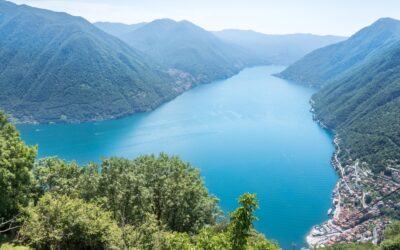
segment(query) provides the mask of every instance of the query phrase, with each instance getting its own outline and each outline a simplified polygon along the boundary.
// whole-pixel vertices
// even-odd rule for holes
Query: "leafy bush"
[[[36,206],[30,206],[25,209],[25,221],[20,231],[21,240],[36,248],[43,249],[109,249],[121,246],[122,240],[122,234],[116,223],[112,220],[111,213],[106,211],[94,204],[87,203],[80,199],[72,198],[65,196],[54,196],[46,193],[39,201]]]
[[[7,121],[7,117],[0,111],[0,219],[8,220],[15,216],[18,212],[19,208],[27,205],[32,197],[33,180],[33,176],[31,172],[36,155],[36,148],[27,146],[20,138],[19,134],[15,127]]]

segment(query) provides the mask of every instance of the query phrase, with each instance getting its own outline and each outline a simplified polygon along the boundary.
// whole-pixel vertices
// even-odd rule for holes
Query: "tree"
[[[382,250],[399,250],[400,248],[400,237],[397,237],[397,238],[386,240],[382,242],[381,247]]]
[[[163,233],[162,232],[163,229],[159,227],[157,222],[154,217],[155,216],[150,215],[146,221],[139,226],[136,227],[131,225],[127,225],[122,228],[124,245],[125,249],[146,249],[150,250],[157,249],[161,249],[162,237]]]
[[[372,201],[372,196],[370,194],[366,194],[368,195],[365,195],[365,202],[366,204],[370,204]]]
[[[49,158],[44,158],[39,160],[35,163],[34,172],[38,189],[39,196],[43,195],[44,193],[49,192],[56,194],[74,196],[76,197],[78,194],[78,189],[79,179],[83,172],[83,169],[78,165],[75,162],[67,163],[60,159],[53,157]]]
[[[384,236],[385,240],[381,243],[381,249],[384,250],[396,250],[400,249],[400,222],[398,221],[396,221],[391,223],[386,230],[385,229]]]
[[[142,156],[132,161],[120,158],[111,158],[103,161],[101,176],[99,183],[99,195],[104,197],[106,201],[105,206],[112,212],[119,223],[123,226],[127,224],[140,225],[146,217],[150,214],[154,215],[160,226],[165,226],[167,230],[179,232],[196,232],[201,229],[204,225],[215,223],[216,215],[219,211],[217,207],[217,199],[209,195],[198,170],[176,157],[170,157],[162,153],[159,157],[151,156]]]
[[[79,166],[75,161],[67,162],[55,157],[50,157],[48,158],[39,159],[35,164],[33,171],[36,182],[36,192],[39,199],[41,195],[47,192],[60,195],[67,195],[73,197],[78,197],[83,199],[86,201],[93,201],[98,195],[100,174],[99,167],[93,163],[83,166]]]
[[[111,217],[111,213],[106,211],[94,204],[87,203],[81,199],[73,198],[61,195],[54,196],[50,194],[45,194],[39,201],[35,207],[31,206],[25,209],[25,221],[20,231],[20,241],[28,243],[35,248],[42,249],[108,249],[121,246],[122,240],[121,231]]]
[[[88,165],[81,167],[81,168],[83,172],[79,177],[78,189],[79,197],[85,200],[86,201],[95,201],[99,194],[98,194],[101,176],[100,167],[94,163],[89,163]]]
[[[167,250],[178,250],[176,249],[183,250],[196,250],[195,246],[191,243],[191,239],[187,233],[177,233],[165,232],[163,236],[162,248],[160,249]]]
[[[121,158],[114,157],[103,161],[101,169],[102,169],[101,175],[99,182],[98,199],[104,198],[104,205],[108,210],[112,212],[114,220],[117,220],[120,226],[124,227],[129,224],[137,226],[143,223],[147,220],[148,215],[151,211],[151,200],[150,193],[146,186],[145,182],[147,181],[144,176],[137,172],[133,161]]]
[[[254,215],[255,210],[258,208],[258,202],[255,194],[247,193],[239,197],[239,203],[242,205],[230,214],[231,223],[230,224],[230,236],[233,250],[245,250],[247,245],[248,239],[251,234],[252,226],[253,221],[257,218]]]
[[[0,111],[0,220],[2,220],[0,231],[7,231],[12,229],[15,227],[3,222],[15,222],[15,217],[21,207],[28,205],[32,197],[33,176],[31,172],[36,155],[36,147],[27,146],[21,139],[19,134],[15,127],[7,121],[7,117],[2,113]]]
[[[253,229],[250,237],[249,237],[246,250],[281,250],[277,243],[267,240],[264,235],[258,233],[254,230]]]
[[[195,236],[196,245],[196,249],[207,250],[214,250],[231,249],[231,243],[229,237],[229,235],[225,232],[219,232],[215,230],[213,229],[215,228],[206,228],[201,230],[199,234]]]
[[[133,161],[139,175],[143,176],[146,181],[145,184],[151,195],[152,211],[160,222],[166,226],[168,230],[179,232],[188,232],[190,233],[199,231],[205,225],[210,224],[214,224],[217,216],[220,212],[217,205],[218,201],[215,197],[210,196],[198,169],[194,168],[188,163],[184,162],[178,157],[170,157],[165,154],[160,154],[159,157],[152,156],[141,156]]]

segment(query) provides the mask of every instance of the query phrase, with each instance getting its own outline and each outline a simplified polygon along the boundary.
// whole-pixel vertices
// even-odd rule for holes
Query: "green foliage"
[[[345,41],[316,50],[308,54],[279,74],[283,78],[301,83],[305,85],[309,85],[318,87],[332,85],[330,81],[343,74],[363,64],[369,60],[369,57],[380,53],[388,46],[395,41],[400,41],[400,22],[394,19],[386,18],[382,18],[370,26],[361,30]]]
[[[165,225],[170,230],[180,232],[196,232],[206,224],[213,224],[219,212],[217,205],[218,200],[214,197],[210,196],[198,169],[194,168],[189,164],[176,157],[170,157],[166,154],[162,154],[158,157],[152,156],[143,156],[136,159],[133,162],[136,167],[137,175],[144,177],[145,186],[149,191],[151,195],[151,204],[152,212],[161,223]]]
[[[217,205],[218,200],[214,197],[210,196],[206,188],[198,170],[176,157],[170,157],[162,153],[159,157],[151,156],[142,156],[134,160],[116,158],[104,159],[100,169],[94,164],[82,167],[73,162],[67,163],[55,158],[40,159],[35,166],[34,172],[38,183],[39,194],[49,192],[54,194],[80,198],[97,203],[112,212],[113,217],[122,228],[128,225],[140,226],[147,221],[155,219],[158,225],[168,230],[180,232],[196,232],[207,224],[214,224],[219,212]]]
[[[248,238],[250,235],[252,227],[252,223],[256,218],[254,215],[255,210],[258,208],[258,203],[255,194],[250,194],[246,193],[239,198],[240,207],[230,214],[231,222],[229,228],[230,233],[230,237],[232,244],[232,250],[242,250],[246,249]]]
[[[0,245],[0,250],[31,250],[31,248],[25,246],[21,246],[13,244],[9,244],[8,243]]]
[[[247,246],[247,250],[280,250],[280,249],[277,243],[267,240],[264,235],[258,233],[253,230],[248,240]]]
[[[145,186],[146,180],[136,170],[133,161],[120,158],[112,158],[103,161],[101,174],[99,181],[97,196],[99,198],[104,197],[104,206],[113,213],[113,218],[117,220],[119,224],[123,226],[129,224],[139,225],[145,219],[151,208],[151,198],[149,190]]]
[[[164,233],[163,237],[162,248],[160,249],[167,250],[174,250],[178,249],[183,250],[196,250],[195,246],[191,243],[191,239],[187,233]]]
[[[14,126],[7,122],[7,118],[4,114],[0,112],[0,202],[0,218],[9,219],[17,214],[20,207],[28,205],[32,197],[33,177],[31,171],[36,155],[36,148],[25,145],[21,139],[18,132]]]
[[[14,241],[14,235],[10,234],[0,234],[0,250],[30,250],[32,249],[26,246],[23,246],[17,242]]]
[[[108,209],[114,213],[114,217],[122,224],[140,224],[141,220],[145,219],[148,214],[152,214],[161,225],[165,225],[168,230],[180,232],[196,232],[206,224],[211,224],[215,222],[215,216],[218,211],[217,206],[217,201],[214,197],[210,197],[198,170],[193,168],[189,164],[182,161],[177,157],[170,157],[162,153],[159,157],[151,156],[142,156],[132,161],[119,158],[113,158],[102,161],[102,171],[99,183],[99,196],[103,196],[107,201],[105,205]]]
[[[163,232],[163,228],[159,228],[158,221],[154,217],[150,215],[145,222],[138,226],[127,225],[122,228],[123,235],[124,247],[128,249],[160,249],[161,245]]]
[[[383,243],[382,241],[381,248],[383,250],[396,250],[400,249],[400,236],[397,237],[397,238],[386,240]]]
[[[115,34],[122,40],[128,44],[133,48],[137,49],[148,55],[167,69],[175,69],[188,75],[184,80],[187,84],[192,85],[203,83],[207,83],[216,80],[226,78],[235,74],[246,65],[243,59],[239,56],[242,52],[234,46],[223,42],[213,34],[187,21],[182,21],[178,22],[168,19],[161,19],[142,25],[138,28],[131,29],[128,27],[124,28],[129,30],[126,32]],[[104,30],[110,32],[109,27]],[[102,24],[98,28],[104,28]]]
[[[358,159],[369,164],[374,173],[383,172],[389,161],[399,162],[400,156],[400,103],[400,42],[394,44],[382,52],[372,57],[360,67],[343,75],[332,82],[313,97],[316,115],[324,124],[338,132],[341,139],[340,143],[342,151],[341,159]]]
[[[392,239],[397,237],[400,236],[400,221],[396,221],[389,225],[389,226],[385,231],[384,235],[385,239]]]
[[[49,192],[62,195],[77,196],[76,192],[78,189],[79,182],[79,178],[83,172],[81,168],[77,164],[73,162],[69,163],[65,163],[64,161],[57,158],[44,158],[39,160],[35,163],[34,170],[34,175],[36,179],[37,187],[39,192],[39,196],[45,194],[43,193]]]
[[[100,179],[101,175],[99,166],[93,163],[88,164],[88,165],[81,167],[83,173],[79,176],[79,180],[77,193],[79,193],[79,197],[87,201],[94,201],[98,195],[98,190],[100,183]],[[97,201],[100,202],[102,201]]]
[[[254,194],[246,194],[239,198],[241,206],[231,214],[231,223],[223,222],[216,224],[216,219],[220,212],[217,205],[217,199],[209,195],[198,170],[176,157],[170,157],[165,154],[144,156],[131,160],[119,158],[111,158],[103,161],[100,168],[95,164],[80,166],[73,162],[68,163],[56,158],[43,158],[34,163],[37,149],[26,146],[21,140],[14,126],[8,123],[4,115],[0,114],[0,173],[6,176],[20,176],[27,177],[8,182],[1,174],[1,182],[7,184],[1,196],[8,203],[1,203],[3,216],[13,216],[18,213],[22,213],[16,228],[21,227],[18,232],[18,241],[35,249],[156,249],[221,250],[225,249],[278,250],[278,246],[253,230],[252,222],[255,218],[253,214],[258,205]],[[14,243],[14,235],[0,235],[1,249],[30,249]]]
[[[397,222],[393,222],[386,230],[384,234],[385,238],[385,239],[381,244],[381,249],[384,250],[396,250],[400,249],[400,221],[395,221]]]
[[[113,118],[141,111],[147,111],[156,107],[179,94],[173,79],[163,72],[158,65],[141,53],[135,50],[116,38],[103,32],[87,21],[80,17],[75,17],[67,14],[38,9],[27,6],[18,6],[10,2],[0,1],[0,8],[0,73],[0,107],[17,119],[24,122],[74,122]]]
[[[39,201],[35,207],[31,206],[25,209],[26,216],[25,221],[19,233],[22,241],[28,242],[31,246],[41,249],[108,249],[118,247],[122,243],[121,231],[111,217],[111,213],[105,211],[99,207],[93,204],[87,203],[80,199],[72,198],[65,196],[53,196],[47,193]]]
[[[231,244],[230,240],[229,235],[226,231],[216,231],[215,228],[206,228],[202,230],[201,230],[199,234],[194,237],[194,241],[196,242],[196,249],[209,250],[216,250],[229,249],[231,248]]]
[[[372,196],[368,194],[368,195],[365,196],[365,202],[366,204],[370,204],[372,201]]]

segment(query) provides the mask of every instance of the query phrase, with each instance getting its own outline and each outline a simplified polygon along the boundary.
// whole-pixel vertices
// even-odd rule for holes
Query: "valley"
[[[262,209],[256,213],[259,221],[255,223],[257,230],[266,234],[268,238],[277,240],[284,249],[288,249],[294,241],[300,246],[305,246],[305,237],[312,226],[329,218],[325,215],[331,203],[330,195],[336,181],[336,176],[330,164],[330,158],[333,152],[332,136],[313,121],[308,100],[315,91],[271,76],[285,67],[267,66],[246,69],[232,78],[207,85],[200,86],[185,93],[151,112],[111,121],[75,124],[35,125],[18,125],[22,138],[31,145],[39,144],[39,158],[56,155],[68,161],[75,160],[82,164],[114,155],[131,159],[143,154],[157,154],[162,151],[172,155],[180,155],[183,159],[200,168],[201,173],[210,192],[219,198],[221,208],[225,211],[229,211],[236,206],[235,198],[241,193],[248,191],[257,193]]]
[[[182,18],[166,18],[161,12],[153,18],[137,19],[133,14],[148,14],[134,11],[125,17],[139,22],[127,24],[114,17],[107,21],[108,9],[98,17],[76,15],[76,10],[84,10],[98,0],[89,1],[68,13],[59,11],[63,0],[47,10],[23,4],[24,0],[0,1],[0,244],[26,244],[27,249],[124,249],[201,250],[205,249],[264,250],[311,248],[330,250],[391,250],[400,248],[400,20],[380,15],[342,35],[325,35],[339,27],[347,29],[338,17],[330,28],[324,26],[320,33],[262,33],[238,24],[252,19],[231,18],[238,27],[206,25],[211,13],[204,19],[193,17],[195,22]],[[304,24],[305,17],[292,21],[307,30],[325,17]],[[275,25],[252,24],[260,30],[274,30]],[[278,18],[283,31],[286,26],[284,21],[294,15]],[[50,4],[35,0],[34,6]],[[47,229],[59,226],[50,236]],[[98,8],[114,6],[104,2]],[[50,213],[56,222],[46,219]],[[347,23],[357,24],[353,17]]]

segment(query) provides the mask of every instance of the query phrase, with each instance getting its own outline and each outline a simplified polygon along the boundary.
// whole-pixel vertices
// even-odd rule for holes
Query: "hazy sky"
[[[391,17],[400,19],[400,0],[12,0],[12,2],[28,4],[32,6],[67,12],[74,15],[82,16],[91,21],[104,21],[121,22],[130,24],[162,18],[171,18],[177,20],[186,19],[209,30],[218,30],[227,28],[250,29],[265,33],[275,34],[292,33],[306,33],[323,34],[350,35],[381,17]]]

